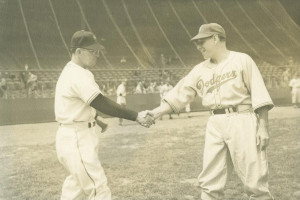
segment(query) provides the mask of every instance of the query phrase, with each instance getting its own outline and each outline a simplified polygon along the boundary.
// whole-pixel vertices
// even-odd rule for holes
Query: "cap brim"
[[[214,34],[210,34],[200,33],[202,34],[197,34],[196,36],[191,39],[191,41],[200,39],[209,37],[213,35]]]
[[[104,50],[105,49],[104,46],[100,45],[102,44],[96,43],[91,45],[85,47],[85,48],[95,50]]]

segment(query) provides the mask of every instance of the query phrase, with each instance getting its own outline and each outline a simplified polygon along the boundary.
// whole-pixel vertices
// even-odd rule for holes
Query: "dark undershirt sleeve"
[[[138,113],[132,110],[130,110],[121,106],[115,102],[106,97],[101,94],[99,94],[90,104],[90,106],[103,113],[114,117],[122,118],[133,121],[137,121],[136,120]]]

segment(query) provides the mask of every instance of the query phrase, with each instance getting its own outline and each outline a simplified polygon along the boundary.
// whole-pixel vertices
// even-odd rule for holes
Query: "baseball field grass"
[[[205,127],[208,117],[207,112],[200,112],[192,114],[192,118],[188,118],[185,114],[174,116],[174,120],[169,120],[167,116],[162,120],[158,120],[154,126],[148,129],[141,127],[133,122],[125,121],[124,126],[118,126],[118,119],[114,118],[106,119],[110,126],[109,130],[104,133],[99,133],[100,146],[99,156],[108,179],[109,186],[114,200],[193,200],[200,199],[201,191],[198,186],[197,177],[202,168],[202,157],[204,142]],[[34,200],[59,199],[62,185],[67,173],[57,160],[55,148],[55,136],[58,125],[57,123],[44,123],[40,124],[28,124],[0,127],[0,200],[23,199]],[[289,107],[277,107],[270,112],[270,145],[268,149],[269,163],[269,179],[270,189],[276,200],[296,200],[300,198],[295,196],[300,190],[300,110]],[[225,193],[225,200],[243,200],[243,185],[234,172],[229,177]]]

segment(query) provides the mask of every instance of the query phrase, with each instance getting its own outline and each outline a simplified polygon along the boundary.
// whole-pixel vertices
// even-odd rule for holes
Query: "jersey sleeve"
[[[87,73],[81,73],[78,77],[78,75],[73,77],[73,83],[74,81],[73,88],[78,95],[86,104],[90,104],[101,92],[99,87],[97,83],[95,81],[94,77],[92,73],[88,71],[85,72]]]
[[[185,108],[184,107],[195,99],[197,92],[196,86],[197,84],[197,79],[193,70],[187,75],[187,76],[180,80],[170,92],[165,96],[163,100],[170,105],[170,106],[175,113],[179,113],[181,109]]]
[[[275,106],[274,105],[265,85],[261,74],[257,66],[250,56],[246,55],[245,59],[243,73],[243,78],[246,86],[250,93],[251,97],[252,106],[254,111],[261,107],[267,106],[269,110],[273,108]]]

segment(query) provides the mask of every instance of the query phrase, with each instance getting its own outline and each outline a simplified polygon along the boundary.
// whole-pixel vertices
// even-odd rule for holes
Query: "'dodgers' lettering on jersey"
[[[237,76],[237,74],[235,70],[233,70],[233,71],[222,74],[217,76],[213,75],[213,76],[209,81],[205,81],[205,83],[203,79],[198,80],[197,88],[201,91],[202,94],[204,86],[206,88],[208,88],[206,93],[210,93],[213,92],[214,89],[220,88],[220,86],[227,82],[236,78]]]

